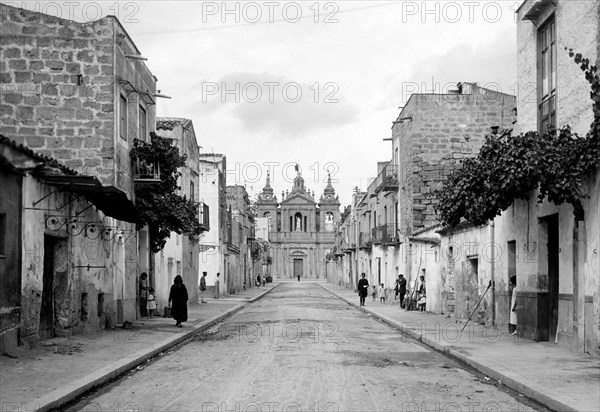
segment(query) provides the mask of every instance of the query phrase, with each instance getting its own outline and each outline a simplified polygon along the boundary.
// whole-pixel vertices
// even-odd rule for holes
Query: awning
[[[118,188],[113,186],[103,186],[97,178],[92,176],[72,175],[44,174],[36,174],[36,177],[42,180],[49,185],[58,186],[58,191],[75,193],[83,195],[89,202],[93,204],[106,215],[114,218],[118,220],[137,224],[140,218],[133,202],[129,200],[125,192]]]

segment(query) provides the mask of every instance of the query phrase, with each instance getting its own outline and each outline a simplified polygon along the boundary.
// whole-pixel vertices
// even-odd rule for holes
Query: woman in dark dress
[[[367,297],[369,284],[365,277],[367,276],[364,272],[361,274],[362,278],[358,281],[358,292],[360,300],[360,306],[364,306],[366,297]]]
[[[177,275],[174,280],[174,284],[172,286],[170,290],[169,299],[169,303],[172,307],[172,315],[176,322],[176,327],[182,327],[181,322],[187,321],[187,305],[188,295],[187,290],[180,275]]]

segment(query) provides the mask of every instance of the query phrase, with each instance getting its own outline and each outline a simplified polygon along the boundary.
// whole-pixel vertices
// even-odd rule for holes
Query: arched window
[[[263,217],[268,219],[268,226],[270,232],[272,230],[271,225],[271,213],[267,211],[263,215]]]
[[[325,227],[326,231],[330,232],[333,231],[334,227],[334,216],[332,212],[327,212],[325,218]]]

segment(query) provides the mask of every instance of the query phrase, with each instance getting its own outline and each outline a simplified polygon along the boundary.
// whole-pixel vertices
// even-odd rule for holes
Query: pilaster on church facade
[[[292,190],[282,194],[282,198],[279,203],[270,184],[270,176],[267,175],[266,184],[258,198],[257,205],[258,217],[269,218],[269,237],[273,250],[273,276],[277,278],[294,278],[298,276],[302,278],[317,279],[325,277],[325,269],[326,255],[333,249],[335,241],[334,236],[335,223],[340,219],[339,208],[340,204],[329,176],[327,186],[317,202],[313,191],[308,190],[305,186],[305,182],[298,165],[296,165],[297,175],[294,180]]]

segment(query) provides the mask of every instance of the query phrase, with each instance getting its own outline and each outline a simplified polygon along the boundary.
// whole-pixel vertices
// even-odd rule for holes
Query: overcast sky
[[[461,81],[477,82],[513,94],[516,80],[516,32],[515,13],[520,1],[477,2],[397,1],[320,1],[293,1],[228,2],[226,11],[222,2],[180,1],[108,2],[81,2],[73,9],[76,20],[90,20],[98,13],[117,15],[147,61],[149,68],[158,79],[158,88],[172,100],[158,99],[157,115],[192,119],[201,151],[226,154],[228,163],[228,184],[245,184],[251,195],[263,187],[268,163],[274,172],[272,185],[279,197],[282,190],[290,188],[296,162],[300,164],[307,186],[319,196],[324,187],[328,168],[343,205],[349,203],[354,185],[366,190],[369,178],[376,175],[376,162],[391,159],[391,142],[382,140],[391,136],[392,122],[411,92],[440,92]]]

